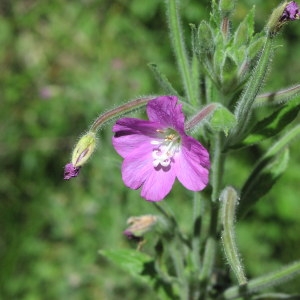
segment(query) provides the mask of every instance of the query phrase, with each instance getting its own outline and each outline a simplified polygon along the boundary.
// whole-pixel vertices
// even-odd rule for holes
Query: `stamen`
[[[158,146],[153,149],[152,153],[153,161],[153,166],[156,167],[159,165],[166,167],[170,165],[172,161],[172,159],[176,152],[178,152],[180,148],[180,136],[173,131],[173,132],[168,134],[163,137],[163,140],[155,140],[151,141],[151,144],[156,146]],[[164,133],[164,135],[167,131],[171,132],[168,130],[163,130],[157,129],[156,131],[160,133]]]

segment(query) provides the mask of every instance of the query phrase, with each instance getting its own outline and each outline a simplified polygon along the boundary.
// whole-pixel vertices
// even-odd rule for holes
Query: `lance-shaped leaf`
[[[262,49],[266,41],[266,37],[265,36],[261,36],[258,34],[254,36],[248,49],[248,55],[250,60],[254,59],[259,53]]]
[[[298,125],[289,131],[283,136],[275,143],[268,150],[264,155],[258,162],[243,186],[241,192],[241,198],[239,210],[239,215],[242,216],[263,196],[268,193],[274,184],[283,173],[287,166],[289,155],[288,149],[286,147],[300,132],[300,125]]]
[[[239,211],[239,215],[243,215],[262,197],[269,192],[272,187],[286,169],[288,161],[289,155],[288,149],[285,149],[284,151],[272,157],[267,158],[262,160],[256,167],[251,174],[245,183],[242,189],[241,194],[241,203]]]
[[[266,139],[276,135],[279,133],[296,118],[300,109],[300,101],[292,101],[286,105],[279,108],[269,116],[265,118],[256,124],[252,129],[250,133],[247,138],[243,141],[241,145],[242,147],[252,145],[260,142]]]
[[[148,64],[148,65],[152,71],[157,81],[160,85],[166,94],[174,95],[179,96],[178,92],[177,92],[168,79],[159,69],[157,65],[153,63]]]
[[[237,47],[239,47],[248,43],[248,42],[252,37],[254,30],[254,7],[253,7],[250,12],[244,19],[240,24],[235,32],[234,37],[234,45]]]

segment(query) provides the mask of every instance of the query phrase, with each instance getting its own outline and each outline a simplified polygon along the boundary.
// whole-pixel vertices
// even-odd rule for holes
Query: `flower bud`
[[[89,132],[81,138],[77,144],[73,152],[72,157],[72,164],[75,168],[78,167],[82,166],[89,158],[92,154],[95,148],[96,142],[96,137],[94,132]]]
[[[231,15],[235,7],[235,0],[220,0],[219,4],[219,8],[221,12],[224,15],[222,16],[227,16]]]
[[[271,15],[267,25],[267,29],[269,36],[273,36],[277,34],[283,25],[290,21],[293,21],[299,19],[299,9],[298,5],[295,1],[291,1],[289,2],[285,2],[276,8]]]
[[[214,35],[212,30],[210,26],[206,21],[202,21],[199,26],[198,29],[198,33],[199,49],[201,54],[209,54],[213,53],[215,46],[214,39]]]
[[[71,163],[67,163],[69,164],[66,164],[64,171],[64,179],[67,180],[68,180],[74,177],[77,177],[79,173],[80,169],[80,167],[73,167],[75,166]]]
[[[150,231],[155,224],[157,223],[158,217],[153,215],[145,215],[136,217],[131,217],[127,220],[127,224],[130,225],[123,233],[130,239],[138,238],[143,236],[146,232]]]

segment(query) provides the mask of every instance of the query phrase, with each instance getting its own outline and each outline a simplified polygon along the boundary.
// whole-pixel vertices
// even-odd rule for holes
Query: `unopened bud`
[[[96,137],[94,132],[89,132],[81,138],[77,144],[73,152],[72,157],[72,163],[74,167],[79,167],[83,165],[89,158],[92,154],[95,148],[96,142]]]
[[[130,239],[138,238],[143,236],[146,232],[150,231],[155,224],[157,223],[158,217],[153,215],[145,215],[136,217],[131,217],[127,220],[127,224],[130,225],[123,233]]]
[[[283,25],[290,21],[293,21],[299,19],[299,9],[298,5],[295,1],[291,1],[289,2],[285,2],[276,8],[271,15],[268,23],[267,26],[268,33],[271,37],[278,33],[280,29],[281,29]]]
[[[73,167],[75,166],[71,163],[68,163],[65,167],[64,172],[64,179],[67,180],[72,179],[70,178],[76,177],[78,176],[80,169],[80,167]]]
[[[232,14],[233,11],[235,7],[235,0],[220,0],[219,4],[219,8],[220,10],[223,15],[223,16],[227,16],[227,17]]]

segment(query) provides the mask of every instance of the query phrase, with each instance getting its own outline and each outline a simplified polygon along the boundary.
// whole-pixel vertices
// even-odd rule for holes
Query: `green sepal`
[[[236,124],[236,119],[233,113],[232,113],[225,107],[221,105],[218,105],[218,107],[213,113],[213,114],[210,119],[209,124],[210,126],[213,131],[219,131],[217,132],[223,131],[225,134],[227,136],[230,129],[234,127]]]
[[[139,280],[152,287],[156,292],[159,297],[164,300],[169,300],[173,299],[178,300],[178,296],[175,294],[174,289],[176,288],[173,283],[162,280],[159,276],[156,270],[154,260],[148,255],[144,253],[140,252],[136,250],[126,249],[119,249],[117,250],[100,250],[99,254],[103,256],[116,265],[128,273],[135,278]]]

